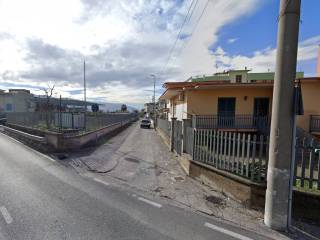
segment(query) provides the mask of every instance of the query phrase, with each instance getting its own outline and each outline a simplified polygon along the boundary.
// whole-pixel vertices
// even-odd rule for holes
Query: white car
[[[140,126],[142,128],[150,128],[151,126],[151,120],[149,119],[143,119],[142,121],[141,119]]]

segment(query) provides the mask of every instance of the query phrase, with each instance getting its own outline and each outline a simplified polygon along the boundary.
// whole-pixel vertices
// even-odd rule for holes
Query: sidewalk
[[[228,221],[247,229],[251,230],[276,239],[289,239],[285,236],[269,229],[263,224],[263,216],[262,212],[246,208],[238,202],[229,198],[224,194],[202,184],[187,176],[182,169],[177,160],[177,156],[174,155],[163,142],[160,136],[152,129],[140,129],[138,125],[134,124],[110,140],[110,141],[98,148],[89,152],[70,156],[71,164],[80,171],[89,171],[97,173],[96,175],[99,179],[110,182],[110,178],[115,179],[129,186],[145,193],[154,195],[166,199],[176,205],[186,208],[190,208],[196,211]]]

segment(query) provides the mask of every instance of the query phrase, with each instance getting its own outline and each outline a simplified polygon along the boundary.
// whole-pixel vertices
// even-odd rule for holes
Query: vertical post
[[[83,74],[84,80],[84,130],[86,130],[86,124],[87,122],[86,119],[87,121],[86,116],[87,108],[86,93],[86,63],[84,59],[83,71],[84,75]]]
[[[60,94],[59,109],[59,132],[61,132],[62,124],[62,101],[61,96]]]
[[[273,229],[280,230],[286,230],[288,227],[288,219],[290,168],[292,157],[292,139],[294,123],[292,117],[294,93],[294,82],[296,75],[297,52],[299,28],[301,0],[281,0],[280,5],[280,13],[279,18],[276,69],[274,84],[270,140],[268,169],[267,176],[267,182],[266,199],[264,220],[265,224]]]
[[[171,118],[171,130],[170,145],[170,149],[172,153],[174,150],[175,133],[174,135],[175,132],[175,128],[176,122],[175,124],[176,118]]]
[[[187,129],[189,126],[190,128],[192,124],[191,119],[183,119],[183,126],[182,130],[183,129],[182,148],[182,153],[186,151],[187,147],[187,140],[186,142],[187,137],[189,137],[190,140],[190,136],[188,136],[188,134]]]

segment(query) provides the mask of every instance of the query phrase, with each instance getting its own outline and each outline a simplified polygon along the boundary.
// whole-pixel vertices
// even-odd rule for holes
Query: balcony
[[[258,132],[267,133],[269,129],[269,116],[257,116],[246,114],[240,114],[238,115],[193,115],[192,119],[194,128],[203,129],[221,129],[225,130],[246,131],[253,131]]]
[[[320,115],[310,115],[310,130],[311,134],[313,132],[320,132]]]

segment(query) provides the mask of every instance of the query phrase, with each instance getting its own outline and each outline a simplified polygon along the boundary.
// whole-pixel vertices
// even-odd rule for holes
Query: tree
[[[121,106],[121,110],[122,112],[126,112],[127,111],[127,107],[126,104],[122,104]]]
[[[43,91],[46,98],[46,101],[44,107],[46,122],[47,129],[51,128],[50,127],[49,116],[49,111],[50,111],[52,107],[50,103],[50,99],[51,99],[54,93],[55,86],[53,83],[52,85],[48,84],[47,87],[48,88],[41,88],[42,92]]]

